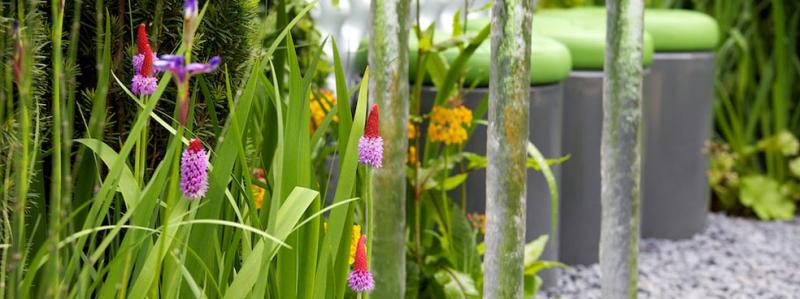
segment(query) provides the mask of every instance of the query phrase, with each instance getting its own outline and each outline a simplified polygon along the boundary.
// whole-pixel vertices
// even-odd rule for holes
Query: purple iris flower
[[[170,72],[174,75],[177,83],[182,84],[187,83],[191,76],[204,73],[209,73],[215,71],[221,63],[221,59],[218,55],[213,57],[206,63],[191,63],[186,66],[184,56],[174,55],[163,55],[153,64],[156,71]]]
[[[173,74],[175,82],[184,93],[178,104],[179,106],[179,116],[178,120],[181,125],[185,125],[188,112],[189,101],[188,100],[188,82],[191,77],[198,74],[209,73],[215,71],[221,63],[221,59],[218,55],[213,57],[206,63],[193,63],[185,64],[185,60],[184,56],[172,55],[162,55],[160,59],[153,63],[154,69],[157,71],[169,72]]]
[[[197,0],[184,0],[184,15],[185,19],[196,18],[198,14],[198,5]]]

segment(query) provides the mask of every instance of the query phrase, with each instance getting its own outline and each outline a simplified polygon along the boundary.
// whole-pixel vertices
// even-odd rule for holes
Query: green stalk
[[[372,269],[373,258],[372,253],[375,220],[374,217],[374,205],[372,185],[372,169],[368,166],[364,166],[365,172],[365,184],[366,196],[365,201],[367,206],[366,210],[367,220],[366,253],[368,261],[368,269]],[[367,294],[367,298],[369,298],[369,294]]]
[[[165,213],[162,216],[162,237],[166,239],[174,236],[174,228],[169,228],[170,220],[173,216],[173,209],[177,203],[176,199],[180,181],[180,174],[179,176],[181,153],[183,148],[181,140],[183,136],[184,128],[184,124],[178,124],[174,138],[177,140],[173,159],[170,171],[170,182],[167,192]],[[155,264],[156,270],[153,272],[160,276],[163,261],[162,257],[168,249],[166,244],[171,242],[159,242],[158,250],[159,254]],[[183,83],[184,86],[179,86],[178,105],[183,101],[188,101],[188,83]],[[159,279],[154,279],[154,282],[151,286],[151,294],[159,294],[159,284],[161,280],[159,276]],[[173,236],[168,235],[169,230],[173,230]],[[176,107],[176,116],[178,112],[181,108]]]
[[[62,143],[62,115],[63,109],[61,102],[62,58],[62,52],[63,0],[51,0],[51,11],[54,21],[51,36],[53,46],[52,51],[53,78],[52,103],[53,119],[52,134],[53,148],[50,199],[50,220],[48,224],[48,239],[52,242],[60,241],[60,236],[62,212],[62,194],[63,190],[62,157],[64,150]],[[62,292],[59,282],[61,269],[60,254],[56,246],[50,245],[50,255],[45,280],[48,284],[47,297],[61,297]]]
[[[527,143],[528,139],[531,36],[533,7],[532,1],[520,0],[499,0],[493,5],[491,17],[491,63],[489,93],[487,155],[486,240],[484,290],[484,298],[522,298],[524,293],[524,265]]]
[[[641,174],[641,123],[642,75],[643,5],[642,0],[614,0],[608,2],[607,16],[606,50],[603,98],[603,120],[601,146],[601,200],[602,210],[600,252],[600,263],[602,294],[603,298],[637,298],[637,263],[639,232],[640,180]]]
[[[371,16],[369,36],[369,73],[373,76],[369,82],[369,92],[380,108],[381,114],[380,134],[384,141],[383,167],[375,170],[372,176],[375,190],[380,190],[372,199],[374,203],[374,226],[368,230],[375,235],[372,239],[372,256],[377,257],[371,260],[375,281],[375,289],[371,294],[376,298],[403,298],[405,294],[406,268],[405,262],[406,178],[406,162],[408,142],[407,130],[409,107],[408,64],[409,0],[375,0],[371,2]]]
[[[29,168],[31,156],[31,144],[32,122],[30,113],[33,105],[33,100],[31,92],[31,85],[32,51],[28,50],[26,42],[30,40],[27,36],[27,30],[23,34],[24,22],[24,13],[21,2],[18,7],[18,17],[20,29],[20,37],[23,49],[21,71],[18,83],[18,92],[19,102],[22,107],[19,111],[20,133],[19,139],[21,144],[20,155],[15,162],[16,169],[17,203],[14,214],[16,235],[12,241],[13,251],[9,265],[15,271],[10,277],[8,288],[8,298],[16,298],[16,294],[23,293],[22,285],[17,283],[23,280],[25,271],[24,262],[26,258],[26,225],[25,212],[27,208],[27,200],[29,185]]]

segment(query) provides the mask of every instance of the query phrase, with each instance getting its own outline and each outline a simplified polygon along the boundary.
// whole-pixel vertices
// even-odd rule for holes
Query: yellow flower
[[[407,161],[409,164],[416,164],[417,160],[417,155],[416,148],[414,145],[410,145],[408,150],[408,154]]]
[[[351,243],[349,257],[349,264],[351,265],[354,263],[357,246],[357,244],[361,236],[361,227],[358,223],[353,225]]]
[[[255,206],[258,210],[262,207],[263,201],[266,191],[265,189],[253,183],[252,187],[252,191],[254,196],[254,200]],[[266,181],[262,179],[260,179],[261,182],[266,183]]]
[[[442,142],[448,145],[453,144],[462,144],[467,138],[467,132],[465,128],[471,126],[472,120],[472,111],[461,105],[450,108],[435,106],[432,111],[431,116],[431,123],[428,129],[428,133],[432,141],[437,142]]]
[[[254,198],[254,203],[256,208],[259,209],[262,207],[263,201],[266,191],[266,190],[258,185],[254,184],[252,186],[252,191]],[[264,169],[260,168],[253,169],[253,174],[258,180],[266,185],[267,183],[265,177]]]
[[[415,139],[417,135],[416,132],[416,126],[410,121],[409,120],[407,128],[408,132],[408,139]]]
[[[323,89],[319,91],[319,98],[313,93],[310,94],[310,107],[312,120],[312,124],[311,128],[312,132],[319,127],[326,115],[330,110],[336,103],[336,99],[331,90]],[[331,121],[338,122],[338,116],[334,115]]]

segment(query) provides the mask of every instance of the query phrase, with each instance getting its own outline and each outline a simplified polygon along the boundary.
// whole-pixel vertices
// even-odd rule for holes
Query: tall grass
[[[798,176],[791,171],[790,164],[793,154],[792,145],[800,129],[800,86],[796,83],[800,75],[800,56],[798,52],[798,29],[800,25],[800,3],[793,1],[774,0],[770,1],[722,1],[694,0],[673,4],[677,6],[696,9],[707,13],[716,19],[719,25],[722,41],[716,50],[717,58],[715,86],[716,98],[714,109],[716,135],[722,143],[728,144],[736,159],[732,171],[743,183],[750,178],[756,178],[771,182],[754,189],[750,188],[753,184],[738,184],[738,180],[713,187],[718,199],[716,207],[740,214],[751,214],[754,206],[758,212],[759,207],[743,203],[739,196],[754,192],[758,194],[774,191],[781,195],[781,207],[772,206],[778,210],[787,210],[779,213],[756,213],[760,217],[791,218],[795,200],[800,199],[800,194],[795,187]],[[780,186],[782,190],[765,190],[762,186]],[[784,140],[789,142],[776,142],[772,140]]]
[[[103,12],[103,1],[97,1],[97,52],[97,84],[92,89],[91,115],[76,115],[75,99],[82,91],[69,84],[76,76],[70,70],[82,50],[74,43],[81,14],[75,10],[65,56],[62,33],[66,5],[81,6],[81,2],[50,1],[50,58],[36,57],[30,16],[43,8],[42,3],[0,5],[4,31],[12,32],[11,18],[21,20],[19,38],[3,39],[2,114],[4,153],[15,163],[3,163],[2,222],[0,298],[114,298],[194,297],[217,298],[340,298],[353,295],[345,290],[352,222],[362,222],[365,216],[356,196],[363,182],[357,172],[357,141],[363,132],[367,106],[366,78],[362,81],[354,115],[348,103],[349,94],[337,52],[334,56],[337,95],[341,100],[327,114],[327,121],[312,135],[309,129],[309,99],[325,43],[314,45],[307,68],[301,71],[291,32],[313,3],[285,23],[269,45],[253,47],[249,70],[239,84],[231,81],[227,67],[220,70],[225,78],[224,102],[228,113],[216,135],[203,140],[210,153],[209,191],[203,199],[189,201],[178,191],[178,163],[188,138],[197,137],[191,121],[203,108],[213,110],[213,105],[197,105],[201,94],[207,98],[207,81],[196,77],[189,89],[191,106],[186,127],[176,121],[178,110],[172,117],[156,110],[172,80],[170,73],[161,74],[156,92],[147,97],[136,97],[126,88],[130,79],[112,72],[112,18]],[[108,89],[121,89],[138,109],[129,132],[121,137],[119,148],[105,142]],[[330,177],[314,175],[315,160],[328,158],[318,152],[324,143],[338,149],[338,180],[332,200],[319,190]],[[32,92],[38,79],[34,64],[36,59],[51,66],[43,76],[49,83],[45,99],[52,121],[47,129],[47,142],[42,142],[39,117]],[[146,151],[148,126],[159,127],[172,134],[166,147]],[[257,209],[253,185],[266,190],[263,207]],[[256,180],[252,174],[254,168],[264,168],[266,183]],[[153,156],[162,157],[151,170],[142,163]],[[175,54],[191,53],[191,44],[179,46]],[[279,65],[274,57],[279,48],[286,56]],[[75,130],[73,116],[83,128]],[[20,73],[14,76],[14,66],[19,65]],[[198,20],[207,12],[204,6]],[[265,19],[259,27],[270,25]],[[336,126],[330,119],[339,117]]]

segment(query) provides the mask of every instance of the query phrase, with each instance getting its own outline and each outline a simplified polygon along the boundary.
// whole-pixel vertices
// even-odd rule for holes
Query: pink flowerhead
[[[158,83],[156,78],[152,76],[146,76],[139,74],[133,76],[131,86],[131,90],[134,94],[139,95],[149,95],[155,92],[157,88]]]
[[[181,175],[181,189],[185,197],[191,200],[200,198],[204,196],[208,188],[207,171],[208,167],[206,159],[206,153],[199,139],[194,138],[190,140],[189,147],[183,152],[180,169]]]
[[[378,105],[374,104],[368,117],[364,133],[364,135],[360,138],[358,146],[359,154],[359,163],[376,168],[382,167],[383,147],[383,142],[382,138],[379,134],[379,130],[378,126],[379,120]]]
[[[365,237],[363,234],[358,241],[358,245],[355,256],[355,262],[353,271],[350,272],[348,279],[348,283],[351,289],[356,292],[370,292],[374,287],[374,281],[372,275],[368,270],[365,241]]]

